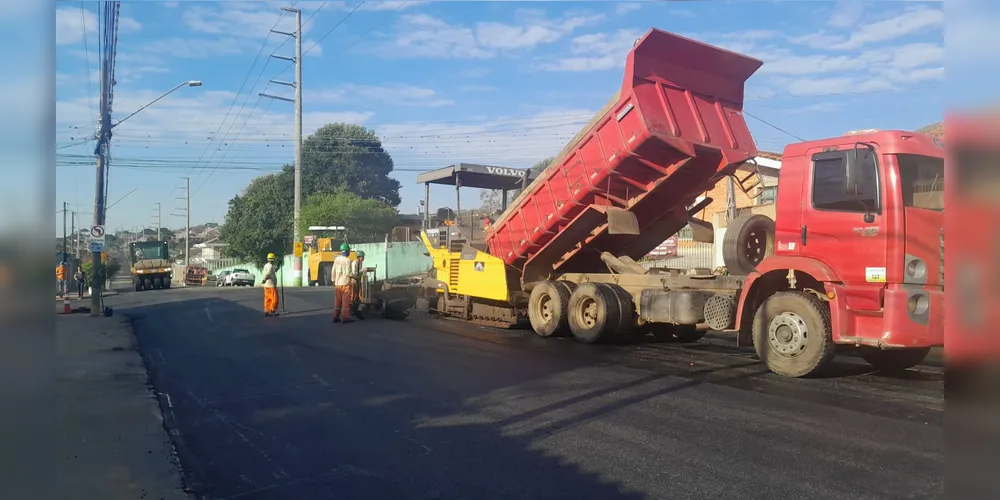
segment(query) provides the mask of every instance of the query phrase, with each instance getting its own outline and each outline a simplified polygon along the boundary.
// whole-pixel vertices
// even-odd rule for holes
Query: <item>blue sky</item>
[[[944,15],[941,2],[425,2],[369,1],[348,16],[359,0],[294,2],[307,20],[303,45],[304,133],[331,121],[347,121],[375,128],[393,157],[403,186],[401,212],[413,214],[424,189],[414,183],[417,172],[464,161],[524,168],[559,151],[620,86],[625,57],[634,40],[652,26],[761,58],[765,65],[748,81],[746,111],[787,132],[747,117],[760,149],[778,152],[795,137],[818,138],[863,128],[917,128],[942,119],[948,102],[944,87]],[[122,2],[113,116],[120,119],[184,80],[202,80],[202,87],[182,88],[119,126],[113,143],[109,203],[127,196],[108,211],[108,227],[151,225],[159,202],[165,227],[179,227],[183,176],[190,176],[192,223],[223,222],[228,200],[253,178],[293,160],[293,109],[291,103],[258,98],[259,91],[291,97],[291,89],[266,82],[295,78],[288,62],[267,56],[293,54],[293,41],[268,32],[289,2]],[[56,19],[57,148],[93,134],[98,105],[97,2],[58,2]],[[57,149],[56,199],[90,220],[94,193],[93,143]],[[432,190],[433,207],[453,202],[453,189]],[[986,82],[962,95],[986,95]],[[291,16],[284,17],[276,29],[291,31]],[[462,199],[478,203],[478,193],[469,189]]]

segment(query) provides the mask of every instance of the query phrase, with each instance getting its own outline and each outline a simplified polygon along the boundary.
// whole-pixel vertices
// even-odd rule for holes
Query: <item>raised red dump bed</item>
[[[757,150],[742,113],[745,81],[763,64],[759,60],[652,28],[628,53],[624,78],[618,98],[612,100],[578,137],[505,212],[486,235],[490,253],[522,271],[522,280],[542,279],[553,272],[592,272],[607,268],[598,258],[602,250],[639,259],[681,228],[688,220],[685,207],[743,162],[756,156]],[[635,214],[640,234],[608,234],[606,207],[624,208]]]

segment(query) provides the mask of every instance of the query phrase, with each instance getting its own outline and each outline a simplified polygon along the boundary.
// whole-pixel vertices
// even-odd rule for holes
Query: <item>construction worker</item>
[[[331,280],[335,288],[335,299],[333,315],[333,322],[351,323],[350,312],[353,300],[353,288],[352,283],[355,277],[354,264],[349,258],[350,250],[350,246],[345,242],[340,246],[341,254],[334,259],[331,272]]]
[[[66,281],[67,277],[67,263],[63,260],[56,268],[56,274],[58,290],[58,295],[61,296],[65,295],[67,291]]]
[[[278,316],[279,297],[277,289],[277,280],[276,273],[277,267],[275,263],[276,255],[273,253],[268,253],[267,258],[267,262],[263,268],[264,296],[264,312],[265,316]]]
[[[352,305],[352,311],[355,317],[361,320],[365,320],[359,310],[360,305],[363,281],[363,274],[365,270],[364,263],[365,254],[364,251],[357,251],[354,263],[354,277],[355,275]]]

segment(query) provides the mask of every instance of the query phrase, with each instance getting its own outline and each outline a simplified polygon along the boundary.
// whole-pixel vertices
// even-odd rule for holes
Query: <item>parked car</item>
[[[215,286],[227,286],[227,277],[231,272],[227,270],[224,270],[215,275]]]
[[[231,273],[226,276],[226,279],[228,286],[254,286],[255,282],[255,277],[248,269],[234,269]]]

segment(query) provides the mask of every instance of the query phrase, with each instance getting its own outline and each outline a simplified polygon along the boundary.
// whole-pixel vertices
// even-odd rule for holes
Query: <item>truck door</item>
[[[847,159],[853,148],[853,144],[836,151],[815,150],[811,155],[811,175],[804,191],[809,202],[802,204],[804,208],[801,223],[801,255],[817,259],[831,267],[845,284],[859,285],[869,290],[867,304],[853,303],[852,307],[860,309],[880,309],[879,291],[884,285],[886,278],[887,249],[886,218],[883,212],[883,180],[879,172],[876,153],[860,145],[857,153],[862,162],[862,173],[857,189],[850,193],[845,189],[846,167]]]

